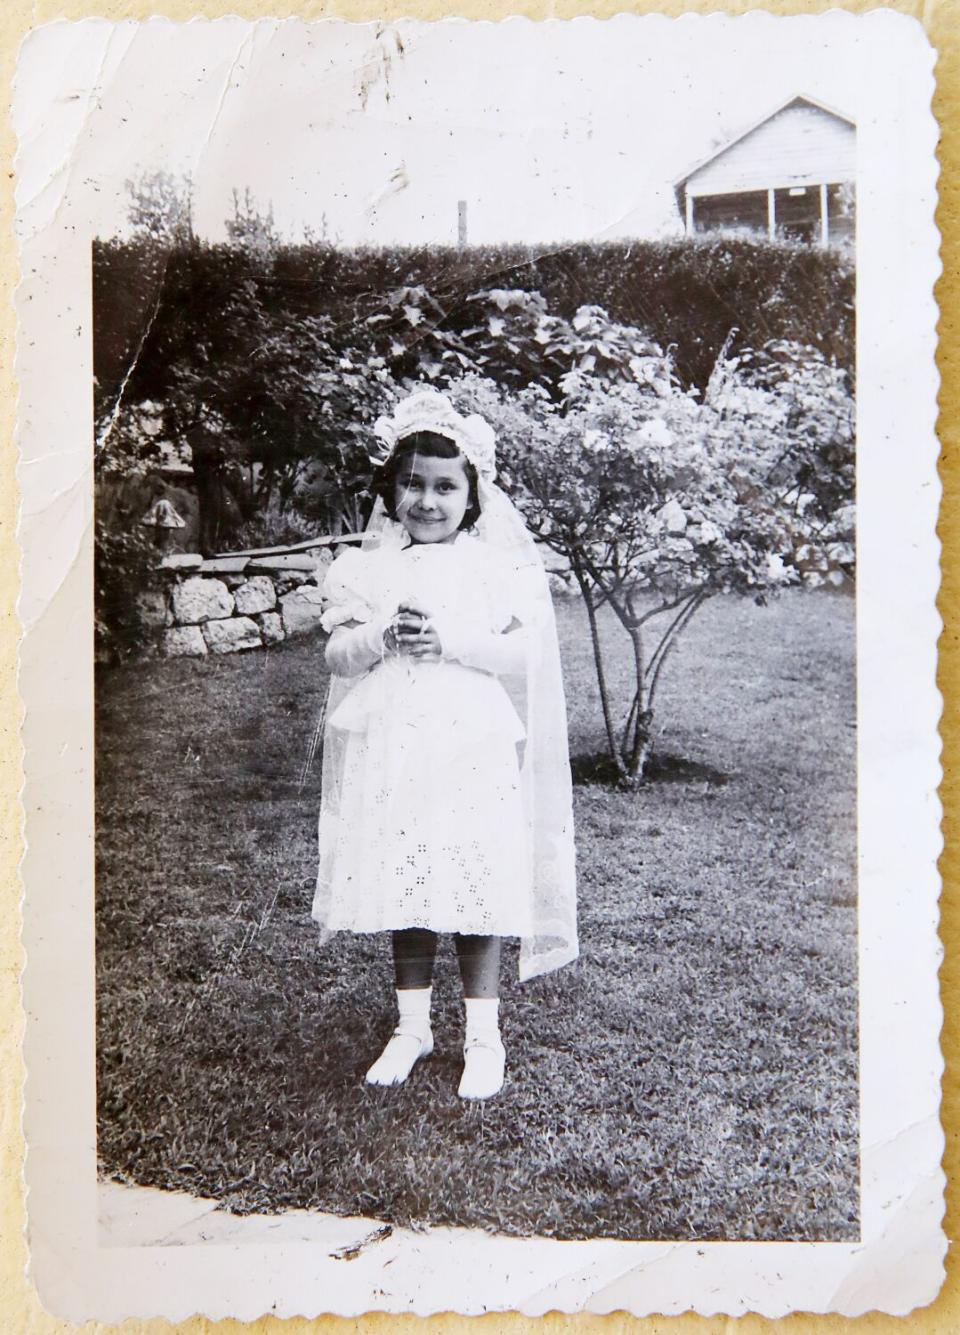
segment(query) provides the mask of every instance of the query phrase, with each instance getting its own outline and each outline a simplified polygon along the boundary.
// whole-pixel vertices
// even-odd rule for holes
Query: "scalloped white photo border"
[[[109,1247],[98,1246],[94,1073],[91,239],[106,228],[93,177],[105,169],[96,113],[135,29],[168,23],[57,22],[33,31],[20,51],[14,101],[21,284],[17,292],[22,577],[20,687],[24,702],[26,854],[23,864],[27,1083],[25,1097],[30,1274],[47,1309],[74,1322],[144,1317],[298,1315],[457,1311],[682,1313],[907,1312],[934,1299],[944,1276],[939,970],[940,698],[936,685],[939,567],[934,284],[941,269],[935,224],[937,128],[931,113],[934,54],[918,22],[886,10],[855,16],[833,10],[824,16],[619,16],[606,22],[612,52],[623,24],[657,25],[658,40],[712,44],[721,24],[760,50],[769,24],[818,24],[825,44],[842,46],[860,88],[858,118],[858,787],[862,1237],[859,1243],[564,1242],[501,1237],[455,1229],[403,1232],[346,1266],[309,1243]],[[234,18],[212,21],[228,67],[253,26]],[[163,112],[163,89],[143,88],[144,117]],[[453,42],[470,39],[465,20],[443,20]],[[416,40],[417,21],[402,20],[405,41]],[[539,25],[546,44],[556,20]]]

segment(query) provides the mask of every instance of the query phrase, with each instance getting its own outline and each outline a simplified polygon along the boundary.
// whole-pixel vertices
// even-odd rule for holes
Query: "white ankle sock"
[[[415,1033],[424,1039],[431,1029],[430,1016],[432,993],[432,986],[424,988],[408,989],[397,989],[396,993],[399,1019],[397,1028],[405,1033]]]
[[[500,1036],[498,1012],[499,1012],[499,998],[464,998],[466,1020],[466,1041],[490,1039],[499,1040]]]
[[[399,1019],[394,1032],[381,1055],[366,1073],[366,1083],[383,1086],[396,1085],[406,1080],[417,1060],[431,1054],[433,1047],[432,1031],[430,1023],[431,987],[419,989],[397,989]]]
[[[495,1096],[503,1086],[505,1067],[505,1053],[500,1034],[498,1019],[499,1000],[495,998],[465,998],[466,1032],[464,1051],[464,1069],[458,1091],[460,1097],[467,1099],[485,1099]]]

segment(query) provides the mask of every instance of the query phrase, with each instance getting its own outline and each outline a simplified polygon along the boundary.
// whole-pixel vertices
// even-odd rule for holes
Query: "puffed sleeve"
[[[329,567],[322,588],[324,607],[321,622],[323,627],[328,633],[349,622],[367,622],[372,618],[373,612],[369,590],[369,558],[359,551],[351,548],[341,553]]]
[[[531,644],[525,592],[522,587],[522,575],[503,557],[495,551],[483,551],[481,596],[466,613],[457,617],[433,618],[443,657],[494,675],[520,675],[526,671]]]
[[[520,563],[498,553],[495,561],[488,566],[487,585],[495,622],[500,630],[512,624],[531,629],[540,622],[544,603],[550,604],[545,572],[541,560]]]
[[[363,674],[383,658],[384,618],[377,614],[372,596],[370,558],[364,553],[349,549],[336,558],[329,570],[323,585],[324,605],[321,623],[330,636],[325,651],[325,659],[330,671],[339,676],[351,677]]]

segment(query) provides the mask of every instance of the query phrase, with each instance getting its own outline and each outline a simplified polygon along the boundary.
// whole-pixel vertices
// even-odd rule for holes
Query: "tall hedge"
[[[685,383],[703,388],[730,329],[738,329],[736,344],[755,348],[776,337],[810,344],[852,375],[854,368],[855,285],[852,261],[844,254],[792,243],[719,236],[694,240],[581,243],[541,249],[513,246],[340,249],[321,244],[276,246],[262,251],[196,241],[165,249],[150,241],[99,241],[94,248],[95,366],[100,407],[108,405],[133,367],[125,391],[135,397],[163,396],[170,321],[180,325],[230,319],[244,284],[254,284],[263,299],[297,317],[331,316],[349,341],[363,321],[384,310],[386,293],[407,287],[425,287],[436,304],[436,318],[454,328],[468,324],[474,315],[465,298],[482,288],[507,287],[540,291],[552,312],[569,316],[583,304],[603,306],[614,320],[639,327],[665,348],[672,348],[677,369]]]

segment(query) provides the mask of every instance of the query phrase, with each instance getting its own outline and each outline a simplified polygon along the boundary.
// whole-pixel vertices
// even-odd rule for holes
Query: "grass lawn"
[[[587,784],[576,787],[582,957],[575,965],[520,987],[512,947],[506,954],[502,1011],[509,1081],[499,1099],[477,1106],[457,1099],[462,1021],[452,950],[443,943],[435,989],[436,1052],[400,1090],[367,1089],[361,1076],[393,1027],[392,977],[387,938],[340,936],[321,952],[309,916],[315,860],[319,759],[300,790],[301,771],[325,687],[320,641],[309,639],[248,656],[156,662],[100,672],[97,701],[98,1150],[105,1175],[217,1197],[238,1211],[303,1207],[526,1234],[666,1239],[854,1239],[859,1234],[855,847],[854,614],[850,598],[792,591],[764,610],[737,599],[713,599],[696,617],[670,664],[660,697],[659,777],[634,795]],[[559,607],[573,755],[597,752],[601,725],[582,605]],[[608,622],[615,681],[628,685],[627,646]]]

